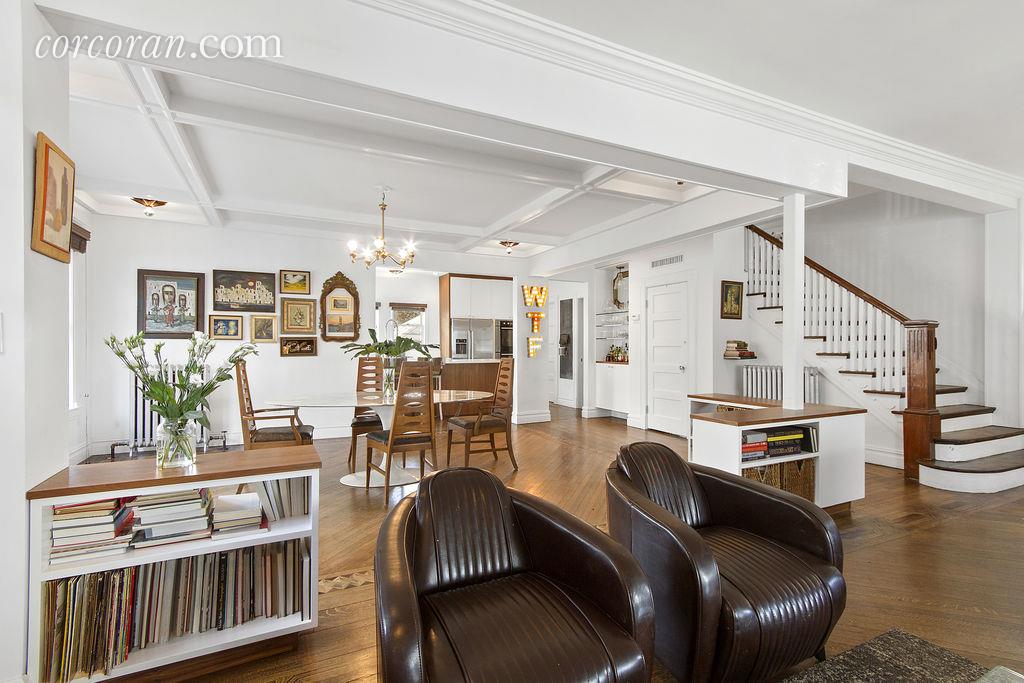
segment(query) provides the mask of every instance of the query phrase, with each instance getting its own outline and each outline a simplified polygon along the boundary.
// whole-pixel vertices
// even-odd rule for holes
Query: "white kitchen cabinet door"
[[[493,280],[473,278],[468,280],[470,287],[470,317],[480,319],[488,319],[493,317],[491,314],[491,290],[490,285]]]
[[[492,317],[499,320],[511,320],[514,316],[513,285],[511,281],[505,280],[491,280],[491,301]]]
[[[476,281],[466,278],[450,277],[450,317],[455,318],[467,318],[471,317],[471,283]]]

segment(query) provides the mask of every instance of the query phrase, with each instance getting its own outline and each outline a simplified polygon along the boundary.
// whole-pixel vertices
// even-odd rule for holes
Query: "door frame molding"
[[[653,287],[685,283],[687,287],[687,333],[689,341],[689,349],[687,370],[694,377],[697,369],[696,339],[697,331],[697,292],[699,285],[699,272],[694,269],[684,269],[657,275],[649,275],[640,279],[640,287],[644,304],[637,331],[640,338],[642,352],[639,365],[640,395],[643,411],[638,421],[631,413],[629,422],[631,426],[648,429],[648,323],[647,312],[648,290]],[[689,439],[690,421],[687,414],[683,420],[684,428],[682,436]],[[633,352],[631,352],[631,364],[633,361]]]

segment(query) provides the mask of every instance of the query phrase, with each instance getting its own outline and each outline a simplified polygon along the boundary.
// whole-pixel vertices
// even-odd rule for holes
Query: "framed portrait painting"
[[[281,321],[281,334],[311,334],[315,333],[316,316],[315,301],[307,299],[282,298]]]
[[[201,273],[138,269],[137,274],[137,329],[145,334],[147,338],[180,339],[187,338],[197,331],[204,332],[205,275]]]
[[[231,311],[273,313],[276,309],[275,274],[270,273],[241,271],[213,270],[213,311]]]
[[[280,294],[301,295],[308,295],[312,292],[310,283],[311,277],[310,271],[290,270],[280,270],[278,280]]]
[[[317,356],[317,337],[306,337],[280,338],[280,356],[286,357]]]
[[[278,328],[277,317],[274,315],[252,315],[250,318],[250,328],[251,342],[256,343],[270,343],[277,342],[278,338]]]
[[[209,315],[209,334],[212,339],[227,340],[242,340],[243,317],[239,315],[228,315],[215,313]]]
[[[721,319],[733,319],[737,320],[742,319],[743,293],[743,283],[736,281],[723,281],[721,283]]]
[[[38,132],[36,138],[35,186],[31,244],[32,250],[64,263],[70,263],[72,224],[75,178],[75,163],[42,132]]]

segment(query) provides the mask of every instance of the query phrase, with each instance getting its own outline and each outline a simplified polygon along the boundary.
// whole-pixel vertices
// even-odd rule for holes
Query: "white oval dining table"
[[[382,392],[345,392],[302,395],[267,401],[268,405],[281,407],[310,408],[371,408],[376,412],[385,428],[390,428],[394,412],[395,401],[393,396],[387,396]],[[490,399],[494,396],[493,392],[462,390],[442,390],[433,391],[433,403],[443,405],[461,404]],[[399,486],[417,482],[419,477],[400,466],[398,462],[392,464],[391,486]],[[341,484],[354,487],[364,487],[366,483],[366,471],[359,471],[344,476],[339,480]],[[383,477],[380,473],[372,471],[369,487],[383,487],[384,483]],[[408,468],[418,470],[419,464],[414,459]],[[439,453],[432,453],[435,463],[439,460]]]

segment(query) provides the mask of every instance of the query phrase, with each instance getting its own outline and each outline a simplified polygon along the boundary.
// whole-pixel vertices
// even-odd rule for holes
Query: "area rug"
[[[972,683],[987,673],[986,668],[949,650],[898,629],[894,629],[838,655],[828,657],[826,661],[785,679],[785,683],[888,683],[892,681],[930,683]]]

